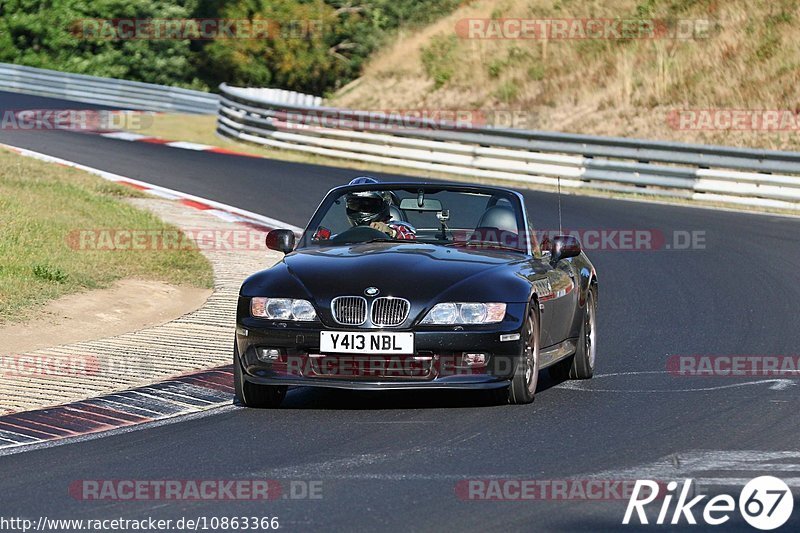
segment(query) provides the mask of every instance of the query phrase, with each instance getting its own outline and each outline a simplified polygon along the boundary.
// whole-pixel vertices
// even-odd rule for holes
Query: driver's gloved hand
[[[372,222],[369,227],[385,233],[391,237],[395,238],[396,231],[387,224],[383,222]]]

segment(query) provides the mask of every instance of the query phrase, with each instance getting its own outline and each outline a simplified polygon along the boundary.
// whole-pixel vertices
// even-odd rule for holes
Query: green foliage
[[[421,60],[426,73],[434,82],[436,89],[440,88],[446,84],[451,78],[454,73],[455,65],[454,56],[458,43],[456,35],[437,35],[432,38],[429,44],[421,49]]]
[[[0,61],[56,70],[194,88],[215,90],[219,82],[248,86],[269,86],[320,94],[334,90],[358,76],[367,57],[399,27],[421,25],[447,14],[461,3],[457,0],[1,0],[0,5]],[[210,41],[181,39],[145,39],[115,40],[86,34],[87,19],[125,19],[155,19],[215,18],[245,20],[270,20],[273,30],[264,38],[244,39],[222,38]]]
[[[646,0],[640,4],[636,6],[635,10],[636,12],[636,17],[644,19],[651,18],[655,15],[656,0]]]
[[[501,73],[505,64],[504,60],[498,59],[493,59],[488,63],[487,68],[488,74],[490,78],[497,78]]]
[[[545,69],[543,63],[535,63],[528,68],[527,72],[527,76],[530,80],[535,81],[540,81],[544,79],[545,75]]]
[[[499,86],[495,92],[495,96],[502,102],[507,104],[513,102],[517,98],[519,90],[518,83],[512,80],[510,80],[503,83]]]
[[[52,267],[48,265],[37,264],[33,266],[33,273],[36,278],[46,281],[63,282],[67,280],[67,274],[57,267]]]
[[[56,70],[164,84],[204,88],[204,84],[195,78],[189,60],[189,42],[173,40],[117,40],[84,38],[84,21],[91,19],[126,18],[130,17],[164,19],[189,17],[194,6],[192,1],[175,3],[159,0],[4,0],[0,8],[0,61]]]

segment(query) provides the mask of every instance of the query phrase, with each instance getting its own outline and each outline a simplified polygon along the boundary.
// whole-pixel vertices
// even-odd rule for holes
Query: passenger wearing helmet
[[[385,233],[393,238],[401,240],[416,240],[416,230],[407,222],[392,220],[391,205],[391,192],[367,191],[365,192],[351,193],[346,196],[346,212],[352,226],[369,226]],[[376,179],[369,177],[359,177],[352,180],[348,185],[376,184],[380,183]]]

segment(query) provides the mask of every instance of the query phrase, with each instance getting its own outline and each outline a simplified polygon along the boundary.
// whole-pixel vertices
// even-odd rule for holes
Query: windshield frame
[[[521,229],[520,234],[527,235],[529,224],[523,196],[517,191],[500,187],[461,184],[398,182],[385,182],[374,184],[346,185],[333,188],[325,196],[315,211],[305,228],[297,244],[295,249],[316,248],[323,246],[318,243],[312,243],[312,237],[315,230],[320,224],[335,200],[347,193],[354,192],[379,191],[395,191],[416,192],[422,189],[427,195],[446,191],[450,192],[482,194],[504,198],[510,202],[517,216],[517,226]],[[525,249],[515,247],[515,250],[528,255],[533,255],[530,239],[525,238]],[[424,241],[420,244],[445,245],[444,241],[440,243]],[[330,244],[329,246],[345,246],[345,244]],[[405,241],[393,241],[401,244]]]

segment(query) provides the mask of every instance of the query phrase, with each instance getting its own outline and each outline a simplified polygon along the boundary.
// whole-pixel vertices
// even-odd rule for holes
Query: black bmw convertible
[[[271,230],[267,236],[267,247],[286,254],[281,262],[246,279],[240,290],[233,361],[236,399],[244,406],[273,407],[280,405],[290,385],[374,390],[440,388],[490,390],[500,401],[516,404],[533,402],[540,370],[547,367],[556,379],[590,379],[595,365],[598,281],[595,270],[575,237],[559,235],[539,242],[519,192],[489,186],[406,183],[382,183],[363,178],[328,192],[298,240],[291,230]]]

